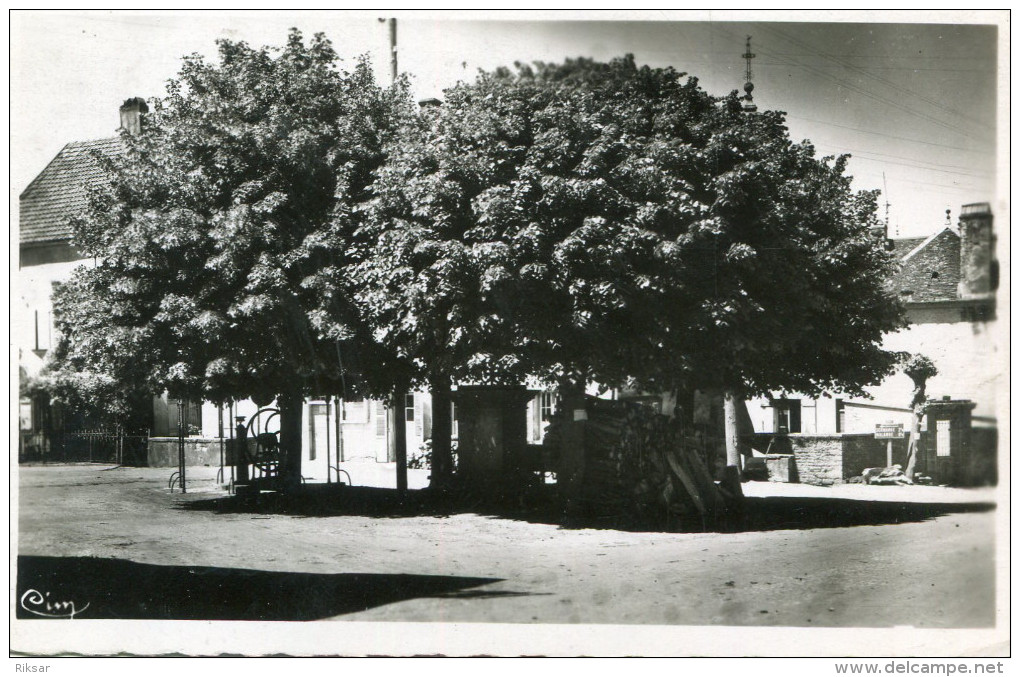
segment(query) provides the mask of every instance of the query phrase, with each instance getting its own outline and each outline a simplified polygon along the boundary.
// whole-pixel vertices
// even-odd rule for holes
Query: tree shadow
[[[745,501],[745,510],[736,526],[738,531],[764,531],[786,529],[807,529],[886,525],[929,521],[938,517],[956,513],[988,512],[995,509],[995,504],[990,502],[940,503],[899,502],[818,497],[747,497]]]
[[[119,559],[76,557],[18,556],[16,616],[25,620],[52,617],[94,619],[302,621],[323,619],[416,598],[455,598],[518,596],[530,594],[521,592],[468,590],[503,580],[495,578],[355,573],[324,574],[193,566],[170,566],[145,564]]]
[[[452,491],[438,492],[426,489],[401,493],[391,489],[337,485],[307,485],[292,495],[264,492],[255,500],[246,501],[233,496],[184,501],[177,505],[182,509],[226,513],[277,514],[302,517],[355,516],[390,518],[420,516],[445,517],[456,514],[478,514],[483,516],[553,525],[568,529],[605,529],[642,532],[763,531],[883,525],[926,521],[952,513],[985,512],[995,510],[995,504],[987,502],[951,503],[918,503],[818,497],[746,497],[742,513],[726,515],[710,524],[693,515],[681,518],[653,514],[599,513],[569,507],[552,485],[512,498]]]

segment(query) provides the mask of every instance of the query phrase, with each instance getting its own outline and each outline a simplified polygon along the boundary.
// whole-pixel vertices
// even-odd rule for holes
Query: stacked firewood
[[[671,520],[693,518],[708,522],[726,510],[724,496],[708,471],[704,448],[693,436],[685,435],[680,423],[639,404],[615,401],[589,400],[583,436],[583,463],[575,497],[598,515]]]

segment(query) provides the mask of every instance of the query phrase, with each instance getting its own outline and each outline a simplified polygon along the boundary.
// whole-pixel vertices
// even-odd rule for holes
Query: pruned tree
[[[903,356],[901,366],[903,373],[909,377],[914,385],[910,404],[912,413],[907,456],[907,466],[904,473],[912,482],[916,468],[917,458],[920,452],[920,430],[925,411],[925,406],[927,401],[926,390],[927,381],[938,374],[938,370],[929,358],[921,354]]]
[[[366,198],[373,173],[383,162],[385,137],[413,112],[404,83],[389,90],[378,87],[364,59],[342,72],[330,42],[319,33],[306,45],[299,31],[292,29],[284,48],[252,48],[243,42],[219,41],[219,63],[189,55],[164,99],[155,101],[139,135],[123,137],[127,152],[109,165],[111,183],[95,191],[86,214],[75,224],[75,245],[98,265],[79,269],[56,301],[61,342],[57,350],[56,380],[94,394],[113,383],[189,399],[276,399],[281,409],[281,473],[287,485],[300,482],[301,403],[306,394],[340,392],[342,383],[365,390],[390,389],[387,382],[405,380],[408,367],[372,340],[351,297],[344,271],[357,252],[358,204]]]
[[[607,387],[632,383],[647,389],[718,388],[730,399],[782,390],[814,394],[834,389],[858,393],[890,372],[896,357],[881,348],[882,335],[902,325],[901,308],[884,287],[892,259],[868,233],[877,222],[875,193],[852,191],[844,157],[818,159],[810,142],[792,143],[781,112],[744,113],[736,94],[711,97],[693,79],[671,69],[640,67],[628,56],[605,64],[583,59],[498,70],[447,90],[444,104],[404,128],[379,175],[366,209],[374,243],[357,273],[364,285],[360,294],[381,342],[417,366],[420,381],[518,382],[526,373],[569,390],[593,381]]]

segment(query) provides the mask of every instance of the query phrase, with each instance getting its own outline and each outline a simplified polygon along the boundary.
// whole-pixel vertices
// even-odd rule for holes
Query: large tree
[[[88,211],[75,225],[75,243],[85,256],[97,258],[97,266],[79,269],[56,298],[61,336],[56,381],[89,391],[123,384],[184,398],[277,400],[281,410],[281,474],[287,484],[300,481],[300,414],[304,394],[340,392],[343,384],[371,390],[390,389],[381,381],[405,379],[406,365],[372,341],[351,301],[345,270],[356,251],[353,236],[359,226],[357,204],[365,199],[373,173],[383,161],[386,136],[412,111],[404,84],[386,91],[375,84],[369,65],[361,60],[343,72],[330,42],[319,33],[306,45],[300,33],[293,29],[284,48],[253,48],[242,42],[220,41],[218,64],[196,55],[186,58],[178,78],[169,82],[167,97],[155,101],[139,135],[123,135],[127,153],[110,164],[111,184],[94,191]]]
[[[594,381],[606,386],[634,384],[647,389],[716,388],[735,398],[783,390],[814,394],[833,389],[854,392],[888,374],[896,357],[881,348],[882,336],[902,323],[900,308],[884,287],[892,259],[868,232],[877,225],[875,193],[852,191],[845,158],[818,158],[810,142],[791,142],[782,112],[746,113],[735,93],[715,98],[699,88],[697,80],[670,69],[639,67],[628,57],[605,64],[580,60],[484,73],[447,91],[443,104],[414,121],[397,137],[367,209],[375,243],[360,268],[361,294],[381,342],[415,363],[423,380],[517,381],[526,373],[570,389]]]

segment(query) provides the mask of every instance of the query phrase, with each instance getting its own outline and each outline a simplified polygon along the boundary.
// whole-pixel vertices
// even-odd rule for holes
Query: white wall
[[[914,324],[903,330],[887,336],[884,345],[885,349],[927,355],[935,364],[939,373],[928,381],[926,391],[928,398],[970,399],[976,404],[973,414],[976,426],[990,425],[997,416],[997,406],[1008,406],[1008,402],[1000,402],[1002,390],[1008,382],[1008,355],[1001,348],[998,323],[932,322]],[[912,381],[901,372],[896,372],[880,384],[866,390],[873,398],[842,398],[845,411],[845,433],[873,432],[876,424],[890,421],[903,424],[909,430],[911,414],[909,410],[913,387]],[[802,399],[802,434],[830,434],[836,432],[836,400],[839,396],[814,400],[791,394],[789,398]],[[747,401],[746,406],[756,432],[773,432],[773,410],[767,399],[758,398]]]
[[[37,312],[39,319],[39,348],[50,349],[56,342],[57,336],[52,323],[52,295],[54,282],[66,283],[74,269],[82,265],[91,265],[91,262],[77,261],[45,264],[20,268],[15,277],[16,291],[11,297],[15,300],[10,312],[11,322],[11,340],[16,347],[24,351],[36,349],[35,320]]]
[[[1008,383],[1008,354],[1000,348],[999,322],[984,323],[952,322],[915,324],[886,338],[885,346],[891,350],[900,350],[927,355],[935,364],[940,373],[928,381],[927,394],[931,399],[949,396],[953,399],[969,399],[977,403],[973,415],[979,417],[996,417],[999,389]],[[898,406],[909,407],[913,383],[905,375],[897,374],[871,390],[877,402],[895,402]]]

